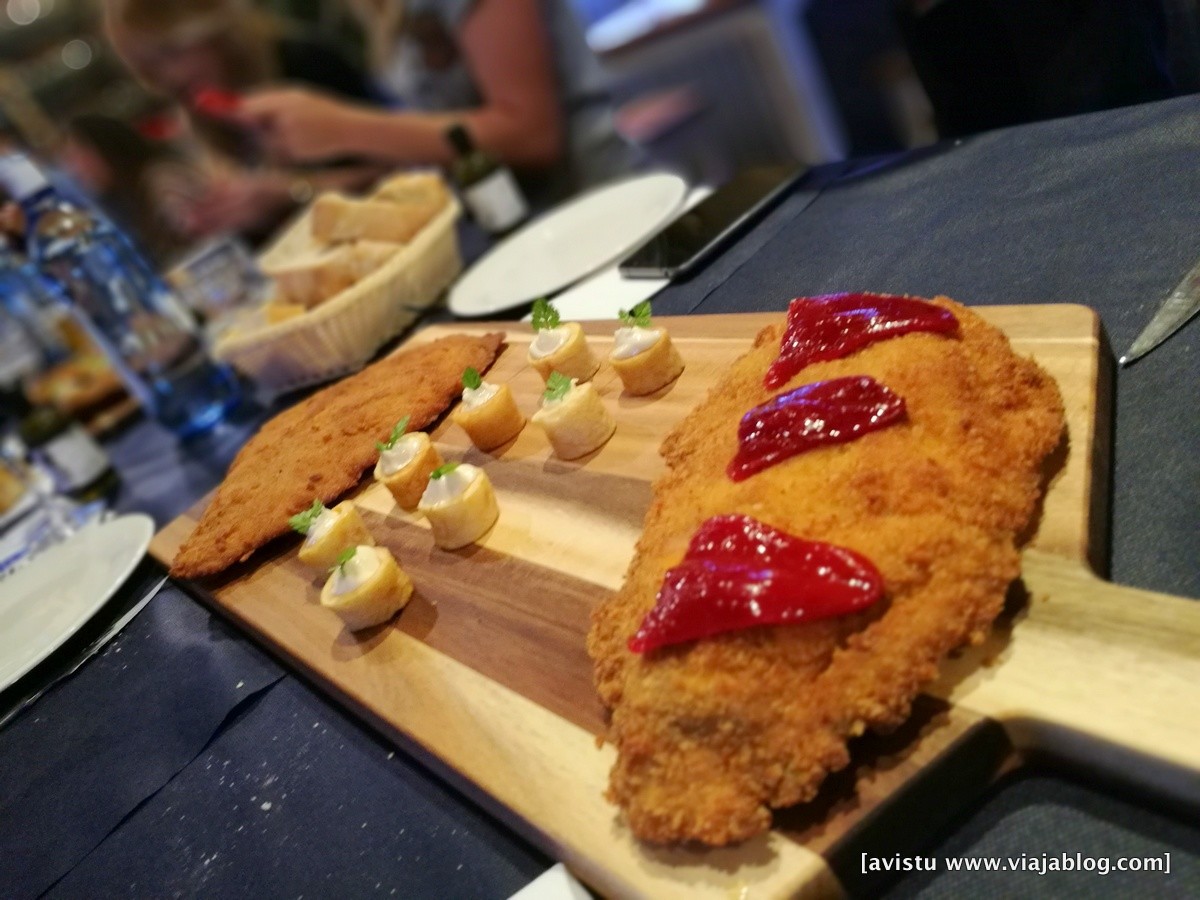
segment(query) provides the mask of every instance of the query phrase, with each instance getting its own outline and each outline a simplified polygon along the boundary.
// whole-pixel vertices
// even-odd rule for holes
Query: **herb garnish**
[[[314,499],[313,504],[307,509],[297,514],[290,517],[288,521],[290,527],[301,534],[307,535],[314,521],[325,511],[325,507],[320,499]]]
[[[534,331],[556,328],[560,323],[560,314],[548,300],[543,298],[534,301],[532,312],[532,327]]]
[[[394,425],[387,440],[383,442],[376,442],[376,449],[381,453],[393,449],[398,440],[406,433],[410,416],[405,416]]]
[[[430,475],[430,480],[438,480],[456,470],[461,464],[457,462],[449,462],[433,470]]]
[[[644,328],[648,328],[651,323],[651,303],[648,299],[637,304],[631,309],[627,311],[623,309],[619,311],[619,320],[624,324],[631,327]]]
[[[355,545],[342,550],[336,558],[335,563],[329,570],[330,574],[339,569],[344,576],[345,574],[344,566],[356,555],[357,549]]]
[[[482,380],[479,372],[473,367],[467,367],[464,371],[462,378],[462,382],[465,388],[476,390],[480,388],[482,384]]]
[[[551,374],[546,383],[546,388],[542,396],[543,402],[562,400],[572,387],[572,381],[560,372],[554,371]]]

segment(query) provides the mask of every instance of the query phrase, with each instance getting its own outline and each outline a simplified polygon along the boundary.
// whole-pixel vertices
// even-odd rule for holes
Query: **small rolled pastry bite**
[[[592,384],[579,385],[576,380],[555,371],[551,376],[542,397],[542,406],[530,421],[544,429],[556,455],[565,460],[577,459],[597,449],[610,439],[617,425]]]
[[[580,382],[588,382],[599,368],[600,362],[590,348],[578,322],[560,324],[560,317],[554,306],[543,298],[534,303],[532,321],[535,336],[528,349],[528,361],[547,383],[553,372],[559,372]]]
[[[291,517],[288,523],[294,530],[306,536],[298,552],[299,561],[318,569],[326,570],[335,564],[339,554],[348,547],[359,545],[374,545],[374,540],[356,508],[349,500],[327,509],[319,499],[314,501],[310,508]]]
[[[356,545],[343,550],[336,559],[320,595],[320,604],[340,616],[351,631],[356,631],[386,622],[408,603],[413,593],[413,583],[386,548],[369,545]]]
[[[524,427],[526,420],[517,407],[511,389],[507,384],[499,385],[483,381],[478,371],[471,366],[464,371],[462,381],[464,386],[460,404],[452,414],[452,420],[462,427],[476,447],[483,451],[489,451],[502,445],[515,437]]]
[[[409,417],[405,416],[394,427],[387,440],[376,445],[380,455],[374,470],[374,479],[386,487],[401,508],[410,511],[415,510],[432,471],[443,464],[443,460],[425,432],[406,433]]]
[[[451,462],[441,466],[432,473],[418,508],[426,517],[431,527],[435,544],[442,549],[454,550],[475,542],[489,530],[498,518],[499,512],[495,494],[487,474],[476,466]]]
[[[631,311],[620,310],[619,317],[623,325],[614,332],[614,346],[608,360],[621,379],[627,393],[638,396],[655,392],[676,379],[683,371],[684,363],[665,328],[651,328],[651,306],[648,300],[634,306]]]

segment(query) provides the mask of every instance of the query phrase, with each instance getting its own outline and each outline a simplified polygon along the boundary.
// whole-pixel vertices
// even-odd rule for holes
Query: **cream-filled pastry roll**
[[[486,473],[474,465],[449,463],[433,472],[418,507],[428,520],[431,527],[435,544],[443,549],[451,550],[460,548],[476,541],[488,531],[498,518],[499,511],[494,491]]]
[[[415,510],[428,481],[430,473],[443,464],[443,460],[427,434],[423,432],[414,432],[400,435],[392,444],[381,447],[379,459],[374,470],[374,478],[388,489],[399,506],[408,511]]]
[[[452,414],[452,420],[465,430],[474,445],[485,452],[500,446],[515,437],[524,427],[526,420],[516,405],[511,389],[507,384],[499,385],[482,380],[475,369],[469,367],[463,375],[464,387],[459,405]]]
[[[387,549],[368,545],[357,545],[343,551],[336,561],[320,595],[321,605],[339,615],[352,632],[386,622],[407,604],[413,593],[412,582]]]
[[[634,326],[617,328],[614,334],[614,346],[608,360],[620,378],[626,391],[632,395],[643,395],[655,392],[675,380],[683,371],[684,363],[665,329]]]
[[[591,349],[579,323],[561,324],[558,313],[550,302],[539,300],[534,304],[532,320],[535,336],[529,347],[527,358],[531,366],[538,371],[544,381],[548,381],[551,373],[556,371],[582,382],[590,380],[599,368],[600,362]]]
[[[306,536],[298,552],[299,561],[323,571],[334,565],[339,554],[348,547],[359,545],[374,545],[374,540],[357,509],[351,502],[345,501],[331,508],[326,508],[318,501],[314,501],[313,507],[289,519],[293,528]]]
[[[592,384],[579,385],[575,379],[568,379],[557,371],[551,376],[542,400],[542,406],[530,420],[545,431],[556,455],[565,460],[576,459],[597,449],[610,439],[617,425]]]

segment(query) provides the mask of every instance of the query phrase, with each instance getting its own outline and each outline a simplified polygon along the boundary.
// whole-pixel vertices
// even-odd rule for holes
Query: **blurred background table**
[[[211,895],[216,896],[507,896],[551,862],[505,822],[482,810],[425,764],[384,743],[170,585],[103,652],[0,732],[0,892],[7,896]],[[1098,309],[1113,346],[1124,350],[1200,252],[1200,120],[1193,100],[1183,99],[993,132],[921,151],[818,168],[770,216],[691,281],[669,287],[655,301],[656,315],[783,310],[791,297],[846,289],[948,295],[969,304],[1080,303]],[[1115,374],[1110,575],[1115,582],[1192,597],[1200,596],[1196,528],[1200,497],[1197,322],[1141,362]],[[975,877],[969,888],[1001,897],[1031,893],[1184,896],[1200,891],[1200,832],[1171,813],[1073,783],[1069,772],[1028,776],[999,789],[950,835],[930,835],[931,853],[1173,853],[1173,876],[1065,874],[1052,881],[1026,871]],[[135,425],[108,444],[126,483],[118,505],[151,513],[161,526],[209,490],[262,414],[249,411],[206,443],[179,446],[148,421]],[[897,896],[959,896],[968,886],[957,876],[910,877],[894,887]],[[116,601],[132,604],[156,574],[147,562]]]

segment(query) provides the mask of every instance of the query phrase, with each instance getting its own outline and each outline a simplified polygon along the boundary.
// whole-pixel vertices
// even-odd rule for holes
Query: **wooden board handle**
[[[1018,748],[1051,753],[1097,769],[1117,779],[1194,806],[1200,804],[1200,602],[1118,586],[1099,580],[1077,563],[1029,550],[1024,556],[1023,579],[1029,594],[1027,609],[1013,622],[1010,635],[1000,628],[991,642],[951,664],[932,693],[1002,723]]]

